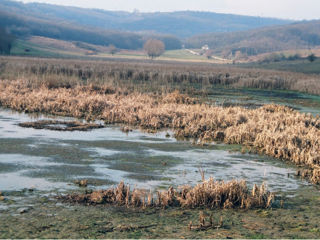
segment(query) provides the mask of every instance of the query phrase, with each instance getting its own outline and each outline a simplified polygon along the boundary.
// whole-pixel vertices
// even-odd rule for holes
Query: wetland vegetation
[[[194,187],[186,186],[179,186],[179,189],[175,189],[171,186],[167,191],[158,191],[156,200],[153,195],[153,193],[137,189],[130,190],[130,186],[121,181],[117,187],[93,192],[85,194],[75,194],[61,197],[63,199],[72,202],[89,204],[115,204],[120,206],[135,207],[140,207],[144,208],[149,207],[159,207],[163,208],[170,207],[197,208],[195,207],[214,208],[225,208],[223,209],[234,208],[246,209],[255,208],[269,208],[275,196],[268,191],[263,183],[260,187],[254,184],[252,191],[249,191],[245,181],[238,181],[234,180],[229,182],[216,181],[212,178],[205,180],[203,175],[202,182]]]
[[[174,89],[178,90],[182,93],[186,92],[193,94],[199,93],[210,94],[210,90],[216,88],[245,88],[267,90],[290,90],[319,95],[320,93],[319,75],[277,71],[271,70],[238,68],[231,65],[220,65],[201,63],[185,63],[162,61],[148,61],[124,59],[117,59],[106,61],[96,61],[68,59],[58,59],[38,58],[8,57],[0,56],[0,79],[12,80],[23,79],[28,80],[33,87],[45,85],[49,88],[56,88],[60,87],[69,88],[78,85],[112,86],[112,88],[121,89],[138,92],[159,92],[161,93],[170,92]]]
[[[64,60],[0,57],[0,135],[1,139],[0,178],[5,180],[0,183],[1,196],[0,201],[0,237],[82,237],[107,238],[118,237],[153,238],[164,237],[243,238],[286,237],[320,237],[318,209],[320,196],[317,185],[320,181],[320,120],[318,115],[320,102],[319,76],[304,74],[208,65],[187,64],[147,61],[136,62]],[[56,123],[64,126],[81,121],[94,128],[104,124],[105,128],[82,132],[54,132]],[[36,126],[39,119],[52,129],[24,128],[26,123]],[[199,169],[205,169],[206,173],[214,177],[206,181],[200,178]],[[15,222],[20,223],[16,230],[11,224]],[[273,103],[274,99],[281,99],[278,104]],[[131,191],[127,184],[135,187]],[[58,194],[63,200],[57,200]],[[18,112],[10,112],[7,108]],[[268,186],[269,192],[263,186]]]

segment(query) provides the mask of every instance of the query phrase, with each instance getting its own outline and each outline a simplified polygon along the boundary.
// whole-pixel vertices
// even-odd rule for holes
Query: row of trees
[[[312,53],[304,57],[297,53],[292,55],[287,56],[282,53],[271,53],[259,61],[261,63],[279,62],[284,61],[289,61],[302,60],[306,59],[311,62],[314,62],[317,58],[317,56],[316,55]]]

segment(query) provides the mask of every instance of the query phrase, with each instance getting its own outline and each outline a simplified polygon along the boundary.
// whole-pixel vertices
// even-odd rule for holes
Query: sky
[[[135,10],[143,12],[163,12],[185,10],[207,11],[223,13],[229,13],[254,16],[280,18],[298,20],[303,20],[320,19],[320,0],[18,0],[26,3],[33,2],[38,2],[55,4],[60,5],[73,6],[89,8],[96,8],[108,10],[122,10],[131,12]]]

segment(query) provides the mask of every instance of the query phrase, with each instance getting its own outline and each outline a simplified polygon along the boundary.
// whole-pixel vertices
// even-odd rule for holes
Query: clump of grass
[[[193,187],[189,186],[181,186],[176,189],[171,187],[166,191],[158,191],[155,195],[148,191],[136,189],[130,190],[130,186],[126,185],[122,182],[116,187],[105,190],[93,191],[95,192],[84,194],[73,194],[61,197],[62,199],[76,203],[93,204],[108,204],[131,207],[159,207],[163,208],[168,207],[197,208],[223,208],[227,209],[232,208],[248,209],[253,208],[266,208],[270,207],[275,196],[267,190],[264,184],[259,187],[255,185],[251,191],[249,190],[245,181],[239,181],[233,180],[228,182],[220,181],[216,181],[212,178],[211,178],[200,183]]]
[[[5,199],[5,198],[0,190],[0,201],[4,201]]]
[[[81,180],[76,180],[74,183],[78,185],[80,187],[87,187],[88,183],[88,180],[87,179],[83,179]]]
[[[213,214],[210,214],[209,219],[209,221],[207,220],[205,215],[202,210],[199,213],[199,223],[198,225],[192,223],[194,222],[190,221],[189,225],[188,223],[188,228],[191,232],[191,230],[198,231],[205,231],[211,229],[218,229],[223,227],[223,218],[221,215],[217,223],[215,223],[214,219]]]

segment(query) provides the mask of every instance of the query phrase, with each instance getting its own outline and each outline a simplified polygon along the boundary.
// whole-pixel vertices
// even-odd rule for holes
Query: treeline
[[[10,34],[4,29],[0,27],[0,54],[9,54],[14,42],[15,38],[14,36]]]
[[[239,32],[199,35],[189,38],[186,42],[186,47],[191,48],[199,48],[207,43],[216,54],[220,54],[225,57],[234,57],[238,54],[249,56],[265,53],[279,51],[294,49],[301,49],[312,48],[320,45],[320,21],[307,21],[281,26],[276,26],[253,30],[240,32]]]
[[[22,16],[12,13],[0,11],[0,21],[3,27],[4,25],[10,32],[10,33],[18,37],[35,36],[40,36],[69,41],[79,41],[97,45],[101,45],[105,46],[112,45],[122,49],[141,49],[145,41],[150,35],[116,31],[111,31],[95,28],[90,28],[82,26],[76,26],[70,23],[55,21],[43,20],[30,16]],[[182,48],[180,40],[173,36],[167,35],[157,35],[157,38],[164,42],[167,50]]]
[[[304,57],[297,53],[295,54],[286,56],[285,54],[281,53],[271,53],[262,59],[257,62],[262,63],[268,63],[286,61],[304,60],[306,60],[305,59],[311,62],[313,62],[318,58],[314,55],[316,54],[309,54],[308,56]]]

